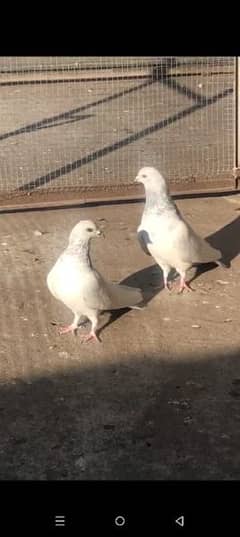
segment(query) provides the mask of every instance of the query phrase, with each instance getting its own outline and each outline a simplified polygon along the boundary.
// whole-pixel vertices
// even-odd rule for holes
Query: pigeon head
[[[75,225],[70,234],[69,239],[69,244],[72,244],[77,243],[80,241],[85,241],[87,242],[94,237],[103,236],[103,235],[102,231],[98,228],[94,222],[90,220],[82,220],[77,224]]]
[[[144,167],[139,170],[139,171],[135,179],[135,182],[142,183],[147,191],[151,190],[152,191],[160,192],[165,193],[167,192],[167,186],[166,182],[164,178],[158,170],[152,167]]]

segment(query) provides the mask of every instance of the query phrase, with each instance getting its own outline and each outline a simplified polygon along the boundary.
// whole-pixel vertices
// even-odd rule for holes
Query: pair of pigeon
[[[61,334],[70,332],[75,333],[76,329],[88,320],[92,323],[90,333],[83,338],[85,341],[94,340],[98,341],[99,316],[102,311],[126,308],[139,309],[138,304],[144,301],[141,290],[120,284],[109,283],[92,267],[89,248],[91,238],[103,235],[92,220],[82,220],[71,230],[68,246],[60,256],[47,277],[47,284],[50,291],[55,298],[63,302],[74,314],[74,319],[71,325],[59,329]],[[190,288],[186,281],[186,271],[194,265],[213,262],[221,265],[221,252],[211,247],[205,240],[198,236],[181,215],[169,193],[165,178],[153,167],[144,167],[139,171],[135,181],[144,184],[146,195],[146,201],[140,225],[137,231],[140,244],[145,253],[152,256],[161,268],[163,272],[164,287],[169,289],[168,276],[170,271],[173,267],[180,275],[180,283],[179,292]]]

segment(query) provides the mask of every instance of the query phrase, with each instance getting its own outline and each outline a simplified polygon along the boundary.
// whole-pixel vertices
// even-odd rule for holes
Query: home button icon
[[[126,521],[124,516],[120,515],[118,515],[115,519],[115,525],[119,527],[121,527],[125,525]]]

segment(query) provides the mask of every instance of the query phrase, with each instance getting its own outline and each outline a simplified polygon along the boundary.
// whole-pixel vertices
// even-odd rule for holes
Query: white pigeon
[[[99,341],[97,334],[99,315],[101,311],[119,309],[127,307],[134,309],[141,309],[135,306],[144,300],[140,289],[118,284],[106,282],[102,276],[94,269],[91,262],[89,250],[90,244],[90,240],[94,237],[102,235],[102,233],[91,220],[82,220],[73,228],[70,234],[68,246],[60,256],[47,277],[47,285],[50,291],[55,298],[63,302],[74,314],[74,319],[71,325],[59,329],[61,334],[69,332],[75,333],[78,327],[81,323],[81,318],[86,317],[91,323],[91,332],[84,338],[87,342],[92,339]]]
[[[154,167],[144,167],[139,171],[135,181],[144,184],[146,195],[146,203],[142,216],[141,223],[137,229],[139,242],[145,253],[152,256],[161,268],[163,272],[164,287],[169,289],[168,282],[168,276],[172,267],[180,274],[180,283],[179,292],[182,292],[184,288],[191,290],[190,286],[186,281],[186,271],[194,265],[213,262],[221,264],[220,260],[222,256],[221,252],[215,249],[205,240],[197,235],[187,222],[184,220],[169,193],[165,179]]]

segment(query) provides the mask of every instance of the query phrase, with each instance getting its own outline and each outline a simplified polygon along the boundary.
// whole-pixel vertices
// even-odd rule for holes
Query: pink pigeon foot
[[[61,335],[71,332],[74,336],[75,334],[77,329],[76,326],[72,325],[65,325],[67,326],[60,327],[59,330],[59,335]]]
[[[83,342],[88,342],[92,340],[97,341],[95,342],[100,342],[100,341],[99,337],[94,333],[96,332],[91,332],[85,336],[81,336],[83,337],[81,338]]]
[[[180,284],[178,292],[178,294],[181,294],[185,288],[189,293],[189,291],[193,291],[195,290],[190,287],[190,284],[187,283],[184,278],[181,278],[180,280]]]

